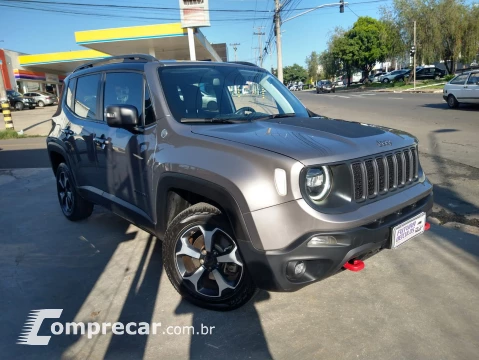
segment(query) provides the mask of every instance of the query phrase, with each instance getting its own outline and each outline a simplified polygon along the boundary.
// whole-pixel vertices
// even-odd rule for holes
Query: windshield
[[[169,108],[176,120],[187,119],[216,119],[242,121],[248,121],[268,117],[293,116],[309,117],[308,112],[298,99],[271,74],[261,69],[253,67],[249,68],[234,66],[217,66],[182,65],[162,67],[158,69],[161,82]]]
[[[8,91],[7,89],[7,94],[11,96],[20,97],[23,95],[15,91],[10,91],[12,90]]]

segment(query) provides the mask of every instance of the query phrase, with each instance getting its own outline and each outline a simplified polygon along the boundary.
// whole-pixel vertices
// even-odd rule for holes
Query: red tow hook
[[[425,222],[424,231],[428,231],[429,230],[431,226],[429,222]]]
[[[364,262],[360,260],[356,259],[346,262],[343,266],[344,268],[351,271],[356,272],[363,270],[365,266]]]

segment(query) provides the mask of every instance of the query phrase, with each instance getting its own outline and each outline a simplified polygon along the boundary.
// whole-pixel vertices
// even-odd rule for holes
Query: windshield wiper
[[[221,123],[232,124],[248,122],[250,120],[241,119],[221,118],[183,118],[179,121],[181,121],[181,123]]]
[[[277,114],[265,116],[263,117],[255,118],[252,120],[261,120],[270,119],[285,118],[290,117],[294,117],[297,115],[294,113],[284,113],[282,114]]]

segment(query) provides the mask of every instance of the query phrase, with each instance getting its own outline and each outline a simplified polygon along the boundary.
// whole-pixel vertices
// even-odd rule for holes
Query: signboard
[[[208,27],[212,25],[210,23],[209,12],[209,7],[208,0],[179,0],[179,4],[181,19],[182,28]]]
[[[45,79],[47,82],[54,83],[58,83],[59,81],[58,75],[53,74],[45,73]]]

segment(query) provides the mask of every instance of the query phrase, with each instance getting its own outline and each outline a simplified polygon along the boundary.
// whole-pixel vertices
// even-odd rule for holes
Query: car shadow
[[[454,109],[449,108],[449,107],[446,102],[442,103],[434,103],[419,105],[422,107],[434,109],[446,110],[453,111],[475,111],[479,110],[479,105],[473,104],[460,104],[458,108]]]

